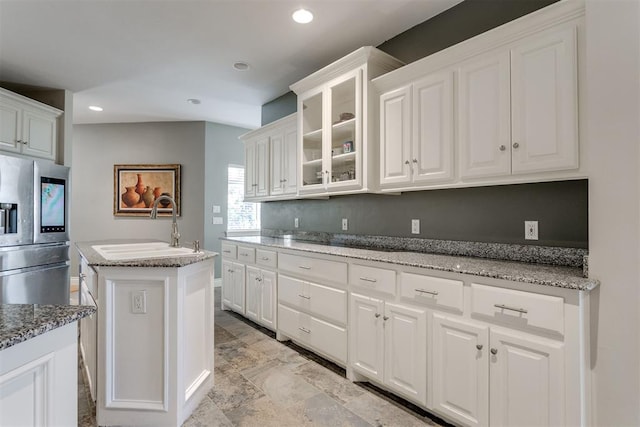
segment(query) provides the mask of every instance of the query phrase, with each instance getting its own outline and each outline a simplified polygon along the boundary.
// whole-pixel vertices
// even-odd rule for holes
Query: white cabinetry
[[[398,394],[422,405],[426,404],[427,377],[426,373],[427,331],[427,319],[426,310],[393,303],[384,300],[355,293],[350,294],[350,363],[354,371],[386,386]]]
[[[453,72],[447,70],[427,76],[408,86],[380,95],[380,185],[382,189],[391,190],[398,188],[416,187],[435,182],[440,182],[452,179],[454,175],[453,160],[454,136],[453,105]]]
[[[297,191],[297,171],[296,167],[297,155],[297,144],[296,113],[243,135],[239,138],[245,143],[245,199],[251,201],[295,198]]]
[[[228,308],[239,313],[244,314],[245,308],[245,266],[226,257],[225,256],[225,248],[223,245],[223,257],[221,266],[222,270],[222,309]]]
[[[374,105],[369,96],[369,80],[402,65],[400,61],[372,47],[363,47],[291,86],[292,90],[298,95],[299,163],[298,189],[300,194],[326,195],[339,193],[344,194],[373,190],[377,187],[374,173],[375,145],[373,140],[374,130]]]
[[[246,307],[245,316],[249,319],[266,327],[272,330],[276,331],[276,272],[261,269],[253,266],[246,266]]]
[[[98,313],[97,312],[80,320],[80,349],[84,365],[85,374],[87,379],[91,397],[95,403],[96,395],[97,361],[97,341]],[[91,305],[97,308],[97,300],[98,294],[96,273],[88,264],[85,258],[80,257],[80,305]]]
[[[572,27],[542,33],[521,41],[509,51],[490,52],[460,65],[459,70],[458,112],[460,145],[460,165],[462,178],[471,178],[572,169],[578,168],[577,87],[577,60],[576,29]]]
[[[335,260],[280,253],[278,259],[279,268],[278,281],[278,324],[277,339],[282,340],[289,338],[343,366],[347,365],[347,264]]]
[[[35,157],[55,160],[57,145],[57,121],[62,112],[60,110],[0,88],[0,150],[8,151]]]

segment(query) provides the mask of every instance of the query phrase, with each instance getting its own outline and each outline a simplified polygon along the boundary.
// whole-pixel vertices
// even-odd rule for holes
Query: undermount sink
[[[99,245],[95,245],[91,247],[104,258],[111,261],[119,261],[139,259],[162,258],[168,258],[198,255],[191,248],[179,247],[171,247],[168,243],[162,242],[149,242],[145,243],[115,244]]]

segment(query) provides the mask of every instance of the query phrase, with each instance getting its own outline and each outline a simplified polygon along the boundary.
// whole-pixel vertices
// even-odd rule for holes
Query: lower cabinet
[[[473,426],[478,425],[565,425],[564,408],[564,343],[488,325],[470,320],[434,313],[432,317],[431,368],[431,397],[434,411],[463,425]]]
[[[241,314],[245,314],[245,266],[242,264],[222,259],[222,279],[223,283],[222,298],[223,307],[225,306]]]
[[[275,272],[251,266],[246,266],[246,283],[245,287],[246,299],[246,303],[245,316],[249,319],[266,327],[272,330],[276,331],[276,289],[277,281]]]
[[[354,371],[383,385],[400,395],[422,405],[426,405],[427,374],[426,370],[427,336],[427,313],[425,309],[412,307],[384,301],[385,300],[354,293],[350,294],[350,363]]]

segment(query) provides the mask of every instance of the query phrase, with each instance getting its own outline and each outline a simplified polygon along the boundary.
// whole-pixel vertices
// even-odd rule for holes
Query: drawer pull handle
[[[483,345],[481,344],[477,344],[476,347],[478,351],[479,349],[479,351],[483,349]]]
[[[311,332],[310,330],[303,327],[299,327],[298,329],[303,332],[304,332],[308,334]]]
[[[310,296],[307,296],[300,294],[298,296],[305,299],[310,300]]]
[[[377,281],[376,279],[372,278],[364,277],[360,277],[360,280],[372,283],[376,283]]]
[[[240,256],[248,257],[247,256],[249,255],[246,253],[241,253]]]
[[[229,250],[224,250],[223,253],[231,254],[230,253],[232,252]]]
[[[302,265],[299,265],[299,267],[300,269],[309,270],[311,269],[311,267]]]
[[[84,279],[88,276],[86,274],[82,273],[79,274],[80,279]]]
[[[494,304],[494,307],[499,308],[503,310],[508,310],[516,312],[523,314],[527,314],[529,312],[525,309],[521,308],[516,308],[507,306],[503,304]]]
[[[491,354],[496,355],[498,352],[499,351],[495,348],[491,348],[491,351],[490,349]]]
[[[269,261],[271,259],[268,257],[262,257],[261,259],[265,261]]]
[[[439,292],[435,291],[431,291],[422,289],[415,289],[416,292],[427,294],[435,296],[439,295]]]

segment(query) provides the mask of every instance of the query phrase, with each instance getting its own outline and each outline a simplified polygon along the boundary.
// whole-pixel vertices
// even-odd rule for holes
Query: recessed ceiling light
[[[193,98],[189,99],[187,99],[187,103],[195,105],[201,104],[201,100]]]
[[[249,69],[249,64],[245,62],[240,61],[233,63],[233,68],[239,71],[245,71]]]
[[[94,111],[99,112],[103,111],[103,108],[98,106],[91,105],[91,106],[87,107],[91,110]]]
[[[311,22],[313,19],[313,13],[308,10],[302,8],[293,12],[292,17],[294,21],[298,23],[305,24]]]

